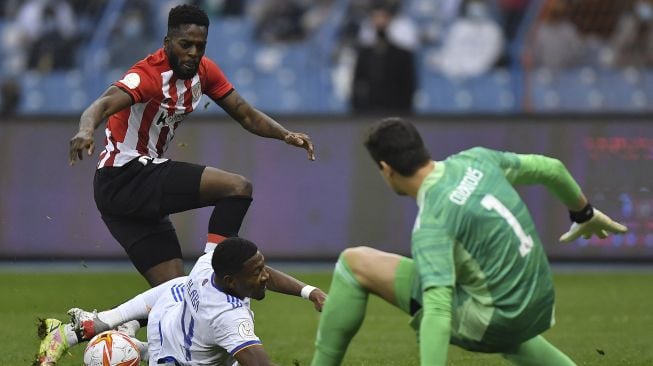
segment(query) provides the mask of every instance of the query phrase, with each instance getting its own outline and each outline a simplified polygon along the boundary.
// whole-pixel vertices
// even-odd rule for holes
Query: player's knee
[[[251,182],[246,178],[240,175],[236,175],[233,181],[232,186],[232,191],[230,195],[235,196],[242,196],[251,197],[253,192],[253,186]]]
[[[360,246],[356,247],[349,247],[342,251],[340,257],[346,261],[349,262],[354,262],[361,258],[364,254],[366,250],[368,247],[363,246]]]
[[[253,190],[252,184],[248,179],[241,175],[231,173],[218,170],[214,168],[207,168],[203,173],[200,184],[200,198],[203,204],[208,204],[215,203],[222,198],[234,196],[251,197]]]
[[[364,246],[359,246],[357,247],[351,247],[346,249],[341,253],[340,258],[345,261],[351,270],[356,274],[363,274],[366,267],[366,262],[368,262],[373,250],[372,248]]]
[[[252,183],[246,178],[241,175],[235,174],[229,179],[229,188],[224,192],[224,196],[236,196],[251,197],[253,190]]]

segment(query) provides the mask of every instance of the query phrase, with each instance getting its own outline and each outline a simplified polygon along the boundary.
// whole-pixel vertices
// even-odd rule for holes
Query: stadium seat
[[[69,71],[67,72],[59,71],[44,75],[34,72],[30,72],[25,74],[22,79],[23,90],[19,112],[26,114],[39,114],[50,113],[55,114],[76,113],[81,112],[91,100],[84,89],[82,74],[78,71]]]
[[[556,72],[544,69],[524,71],[523,75],[504,69],[497,69],[478,77],[462,80],[451,80],[437,71],[427,61],[428,55],[437,50],[437,37],[430,39],[429,34],[433,30],[443,31],[451,19],[437,18],[447,5],[427,0],[408,0],[402,4],[402,11],[417,23],[430,42],[417,51],[418,89],[415,98],[415,111],[420,114],[437,113],[507,113],[519,111],[526,105],[533,112],[639,112],[653,109],[653,71],[630,68],[623,70],[608,70],[593,65]],[[220,17],[212,18],[206,55],[216,61],[241,94],[261,109],[275,113],[347,113],[349,104],[342,87],[336,92],[332,78],[334,71],[331,55],[338,42],[338,30],[350,1],[337,1],[334,8],[341,12],[328,19],[324,27],[312,34],[303,42],[264,44],[254,39],[255,21],[249,17]],[[89,52],[79,52],[84,56],[79,71],[74,73],[58,72],[48,75],[29,73],[21,77],[23,98],[18,111],[24,114],[47,113],[62,114],[78,113],[94,98],[124,73],[124,69],[104,70],[86,67],[96,59],[101,59],[101,43],[89,62]],[[199,113],[224,113],[218,108],[201,108]],[[0,35],[8,23],[0,18]],[[0,57],[7,51],[0,48]],[[66,92],[60,92],[63,84]]]
[[[600,81],[606,97],[606,109],[613,111],[624,111],[641,110],[647,108],[647,97],[645,93],[644,88],[640,81],[642,77],[637,69],[627,69],[623,70],[608,70],[601,72]]]
[[[604,109],[605,99],[597,79],[598,77],[594,69],[584,68],[582,69],[574,69],[559,71],[554,71],[543,69],[537,70],[529,75],[527,86],[530,88],[526,93],[530,96],[531,108],[535,111],[594,111]]]
[[[485,75],[473,78],[461,80],[453,80],[438,72],[422,70],[419,80],[420,89],[416,97],[416,110],[420,113],[452,113],[473,111],[482,113],[495,112],[506,112],[513,111],[516,107],[516,99],[512,88],[510,75],[506,70],[496,69]]]
[[[633,69],[614,70],[586,67],[556,72],[537,70],[530,75],[530,87],[529,92],[534,111],[558,111],[595,112],[599,111],[618,112],[638,111],[650,109],[648,103],[653,97],[653,77],[650,72]]]
[[[228,69],[235,65],[251,65],[255,48],[253,37],[253,23],[246,18],[230,17],[216,19],[211,25],[208,36],[209,42],[206,51],[206,55],[215,61],[224,69]]]

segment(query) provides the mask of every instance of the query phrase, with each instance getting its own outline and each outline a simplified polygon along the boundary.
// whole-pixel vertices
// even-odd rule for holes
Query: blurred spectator
[[[405,35],[411,33],[416,34],[406,22],[400,21],[395,16],[394,9],[388,5],[377,4],[371,12],[370,23],[373,27],[374,33],[367,36],[363,30],[361,36],[362,44],[359,49],[354,69],[351,100],[353,112],[388,112],[411,113],[413,105],[413,96],[416,89],[416,75],[414,55],[411,47],[416,47],[416,41]],[[407,32],[395,31],[391,29],[400,29]]]
[[[99,17],[109,1],[112,0],[68,0],[73,9],[75,13],[80,16],[91,16],[95,18],[99,18]]]
[[[501,13],[502,21],[502,25],[507,43],[512,42],[516,36],[520,25],[530,1],[531,0],[498,0],[498,6]]]
[[[465,2],[463,15],[453,22],[445,38],[441,49],[430,56],[428,62],[433,66],[451,78],[467,78],[481,75],[489,71],[497,62],[502,53],[504,46],[503,35],[498,23],[490,15],[486,4],[479,0],[472,0]]]
[[[418,2],[411,14],[412,18],[416,19],[421,29],[420,36],[423,42],[434,45],[441,46],[444,37],[451,24],[458,18],[462,6],[463,0],[440,0],[436,2],[426,1]]]
[[[205,10],[209,16],[240,16],[244,15],[246,2],[245,0],[196,0],[191,2]]]
[[[258,40],[266,42],[285,42],[301,40],[307,35],[302,25],[302,18],[307,10],[307,8],[300,0],[269,0],[261,3],[259,7],[255,11],[256,26],[255,31],[255,35]]]
[[[356,47],[358,46],[361,32],[361,25],[368,21],[369,15],[378,0],[350,0],[339,36],[340,48]],[[384,3],[395,12],[398,10],[398,4],[396,0],[392,2],[389,0]]]
[[[134,60],[139,60],[145,57],[150,53],[156,50],[158,45],[150,36],[151,32],[147,32],[147,25],[145,19],[147,13],[141,7],[134,7],[126,12],[121,18],[117,24],[112,37],[108,44],[109,60],[109,64],[111,68],[118,68],[122,69],[130,67],[134,62]],[[138,48],[133,46],[138,44]]]
[[[19,84],[14,80],[4,80],[0,85],[0,117],[4,118],[9,117],[15,115],[17,110],[20,98],[21,93]]]
[[[517,36],[521,22],[524,17],[525,12],[531,0],[498,0],[498,7],[501,19],[501,23],[503,30],[506,43],[503,54],[499,62],[502,65],[509,66],[512,62],[520,60],[511,60],[511,55],[509,54],[510,46]]]
[[[653,65],[653,6],[650,1],[644,0],[639,0],[633,6],[631,10],[627,12],[620,18],[613,36],[611,37],[608,52],[604,57],[607,64],[617,67],[649,67]]]
[[[0,18],[9,19],[14,19],[18,8],[21,1],[19,0],[3,0],[0,4]]]
[[[332,10],[335,0],[315,0],[308,2],[311,4],[302,18],[302,25],[306,31],[307,34],[310,34],[318,29],[328,20]]]
[[[339,47],[338,51],[351,47],[356,47],[360,30],[360,24],[365,21],[371,9],[369,0],[351,0],[345,15],[342,26],[339,32]]]
[[[619,18],[626,9],[630,8],[634,0],[566,0],[565,4],[567,7],[567,16],[571,22],[575,25],[579,33],[585,36],[590,35],[598,37],[602,39],[606,39],[613,33]]]
[[[223,16],[241,16],[244,14],[245,2],[244,0],[206,0],[205,3],[213,2],[214,3],[221,3],[221,7],[220,14]]]
[[[536,28],[532,47],[533,51],[533,61],[535,66],[558,70],[572,67],[581,63],[585,54],[584,43],[576,27],[569,19],[568,6],[565,0],[555,0],[541,22]]]
[[[15,65],[20,72],[25,66],[45,72],[55,69],[63,69],[73,67],[75,60],[75,44],[76,30],[75,15],[69,3],[64,0],[32,0],[24,3],[18,12],[16,20],[12,26],[16,36],[11,41],[17,42],[16,47],[21,55],[20,64]]]
[[[358,36],[358,44],[361,46],[372,46],[377,43],[377,39],[380,27],[383,27],[385,36],[394,45],[400,48],[412,51],[418,50],[419,42],[419,38],[418,29],[415,23],[411,18],[398,14],[398,6],[392,3],[387,4],[382,0],[378,3],[368,13],[378,12],[376,15],[368,16],[361,24]],[[385,18],[378,14],[379,11],[389,16],[388,20],[389,24],[384,24]]]
[[[93,36],[95,30],[100,20],[106,5],[109,0],[69,0],[76,18],[75,21],[76,21],[78,40],[82,42],[89,41]]]

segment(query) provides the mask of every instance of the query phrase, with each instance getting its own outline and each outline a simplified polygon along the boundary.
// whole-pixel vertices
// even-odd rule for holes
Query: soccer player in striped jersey
[[[162,48],[135,64],[122,78],[111,86],[83,112],[79,125],[79,131],[70,141],[69,160],[72,165],[86,153],[92,155],[95,145],[92,133],[104,119],[108,118],[105,130],[105,148],[100,154],[94,181],[94,197],[103,220],[112,234],[123,247],[139,272],[154,286],[173,278],[184,275],[180,244],[168,215],[200,207],[215,206],[208,225],[207,247],[213,247],[225,238],[237,235],[252,198],[252,184],[242,176],[207,166],[169,160],[163,156],[181,122],[199,106],[202,95],[206,94],[249,132],[264,137],[278,139],[307,150],[309,159],[314,160],[313,144],[307,134],[290,132],[270,117],[250,105],[242,98],[217,65],[205,56],[209,23],[206,13],[196,6],[182,5],[170,9],[167,32]]]
[[[349,248],[344,251],[336,264],[331,286],[318,327],[313,366],[339,365],[351,340],[362,322],[369,293],[375,294],[412,316],[411,324],[418,333],[421,365],[437,366],[446,364],[449,343],[471,351],[499,353],[516,365],[574,365],[573,361],[540,335],[554,324],[554,291],[551,271],[541,242],[526,206],[513,186],[542,183],[568,208],[573,224],[560,240],[564,242],[594,235],[604,238],[610,233],[625,233],[627,229],[590,205],[576,182],[559,160],[539,155],[521,155],[477,147],[454,155],[442,161],[432,161],[417,130],[411,123],[399,118],[388,118],[377,123],[369,131],[365,144],[374,161],[378,164],[383,178],[396,193],[416,199],[419,210],[412,233],[412,259],[366,247]]]
[[[105,147],[101,153],[94,179],[94,198],[103,220],[114,237],[121,244],[136,268],[152,287],[184,275],[181,247],[168,215],[196,208],[215,206],[209,222],[205,252],[209,251],[226,238],[236,236],[252,200],[252,184],[242,176],[211,167],[169,160],[163,157],[180,123],[199,106],[203,94],[207,95],[248,131],[263,137],[279,139],[291,145],[305,149],[310,160],[315,160],[313,144],[306,134],[289,131],[267,115],[253,107],[240,96],[218,66],[204,55],[210,18],[197,6],[181,5],[170,9],[167,32],[162,48],[135,64],[122,78],[111,86],[82,113],[78,133],[70,140],[69,161],[71,165],[82,159],[84,154],[92,155],[95,148],[93,133],[102,121],[108,118],[105,130]],[[53,365],[75,340],[65,341],[61,321],[48,319],[41,324],[39,336],[43,337],[35,365]]]

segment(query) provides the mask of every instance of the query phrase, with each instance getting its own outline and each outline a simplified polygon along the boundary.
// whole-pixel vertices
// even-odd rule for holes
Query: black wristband
[[[594,210],[592,205],[589,202],[584,208],[579,211],[573,211],[569,210],[570,217],[571,221],[575,222],[580,224],[588,221],[592,218],[594,214]]]

